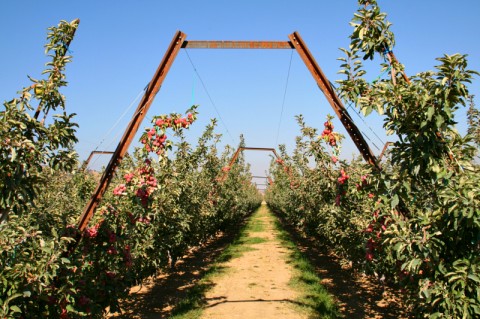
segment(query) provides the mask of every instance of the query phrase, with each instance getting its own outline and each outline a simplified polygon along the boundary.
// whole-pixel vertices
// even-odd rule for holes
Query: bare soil
[[[290,319],[301,318],[307,318],[307,316],[293,307],[299,294],[288,284],[294,272],[287,261],[288,250],[282,247],[277,237],[271,215],[267,215],[267,207],[262,205],[259,220],[263,227],[262,232],[249,232],[249,238],[262,238],[264,242],[251,245],[254,249],[243,253],[240,257],[231,260],[223,265],[227,269],[226,274],[214,280],[214,286],[206,295],[207,304],[201,318],[209,319],[240,318]]]
[[[214,277],[206,283],[202,283],[206,292],[203,302],[204,311],[201,318],[260,318],[264,319],[301,318],[308,318],[308,315],[296,307],[298,294],[288,283],[292,275],[292,270],[287,262],[288,251],[280,245],[280,241],[275,236],[275,231],[271,217],[262,216],[263,230],[259,232],[252,232],[250,236],[263,239],[261,243],[249,244],[253,249],[242,253],[240,257],[231,259],[221,265],[223,275]],[[317,247],[314,241],[297,236],[294,230],[287,227],[298,247],[312,262],[329,292],[334,295],[345,318],[407,318],[396,292],[368,277],[362,276],[342,267],[335,256]],[[131,289],[130,298],[122,302],[123,314],[108,315],[117,318],[139,318],[146,319],[169,318],[173,309],[201,279],[215,260],[234,237],[222,234],[205,245],[194,249],[178,263],[175,269],[137,287]]]
[[[220,255],[225,248],[235,238],[235,232],[229,233],[220,233],[214,238],[207,242],[202,246],[191,249],[190,252],[177,262],[175,268],[170,271],[166,271],[162,273],[155,278],[147,279],[142,285],[136,286],[131,288],[129,298],[121,302],[122,313],[114,313],[107,315],[107,318],[136,319],[160,319],[169,318],[174,307],[183,299],[187,297],[189,290],[193,288],[209,269],[211,265]]]
[[[401,297],[400,291],[392,288],[372,276],[368,276],[354,271],[341,263],[341,259],[334,255],[332,252],[318,244],[318,240],[314,238],[303,237],[294,229],[283,223],[284,228],[288,231],[293,240],[297,244],[297,248],[305,254],[305,255],[315,267],[316,272],[322,280],[321,282],[336,299],[340,310],[345,318],[402,319],[408,318],[407,308]]]

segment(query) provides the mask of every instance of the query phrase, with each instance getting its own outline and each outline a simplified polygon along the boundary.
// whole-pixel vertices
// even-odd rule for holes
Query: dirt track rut
[[[286,318],[293,319],[307,317],[294,306],[298,294],[288,283],[292,276],[293,270],[287,261],[288,251],[280,245],[280,241],[276,236],[273,216],[269,214],[266,205],[261,206],[257,222],[261,223],[261,231],[253,231],[248,234],[247,242],[251,240],[253,249],[242,253],[240,257],[232,259],[223,265],[226,269],[226,274],[213,279],[213,288],[205,294],[207,303],[202,318],[208,319],[235,318],[272,318],[279,319]],[[256,241],[260,243],[252,243]]]

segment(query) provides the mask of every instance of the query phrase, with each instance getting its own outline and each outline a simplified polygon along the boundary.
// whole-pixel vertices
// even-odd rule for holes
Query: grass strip
[[[290,284],[292,288],[299,292],[300,297],[296,301],[298,310],[307,314],[309,319],[315,319],[320,318],[325,319],[342,318],[333,298],[321,284],[321,280],[310,262],[298,248],[292,240],[288,232],[284,230],[278,218],[271,213],[266,206],[261,207],[253,214],[234,240],[222,253],[211,267],[207,271],[204,277],[190,289],[188,296],[179,303],[172,312],[171,319],[198,319],[202,314],[203,308],[206,304],[204,297],[206,292],[213,287],[213,279],[228,273],[228,269],[221,265],[232,259],[240,257],[244,252],[255,250],[251,245],[267,241],[263,238],[249,236],[249,234],[264,231],[265,227],[264,222],[259,218],[266,217],[274,221],[276,233],[276,237],[282,246],[288,250],[287,261],[293,268],[293,274]],[[257,283],[250,283],[251,287]]]
[[[277,237],[280,241],[282,246],[289,250],[288,263],[293,266],[294,272],[290,284],[294,289],[300,293],[300,297],[296,301],[298,302],[296,307],[298,307],[303,311],[308,312],[308,319],[325,319],[342,318],[334,299],[321,283],[321,279],[316,273],[315,268],[304,254],[299,250],[289,234],[283,227],[279,220],[272,214],[275,219],[275,228],[277,232]]]
[[[259,207],[249,218],[244,226],[232,242],[227,247],[215,261],[206,272],[203,278],[196,283],[189,291],[186,298],[177,304],[172,312],[171,319],[199,319],[203,311],[203,306],[206,305],[205,294],[213,285],[213,279],[228,273],[228,269],[221,265],[235,258],[239,258],[245,252],[257,250],[250,245],[262,243],[267,240],[260,237],[252,237],[248,234],[264,231],[265,226],[259,218],[262,207]]]

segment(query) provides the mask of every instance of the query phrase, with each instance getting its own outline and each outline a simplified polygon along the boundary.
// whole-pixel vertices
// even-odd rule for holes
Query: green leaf
[[[359,39],[363,40],[364,35],[365,31],[365,28],[362,28],[359,32]]]
[[[15,161],[17,154],[16,150],[13,146],[11,149],[11,156],[10,161],[13,162]]]
[[[476,282],[479,283],[480,283],[480,279],[477,275],[473,274],[469,274],[467,277],[471,280]]]
[[[9,307],[11,311],[17,313],[21,313],[21,309],[17,306],[15,305],[13,305]]]
[[[431,120],[433,115],[435,111],[435,108],[432,106],[430,106],[427,111],[427,117],[429,121]]]
[[[391,207],[392,209],[398,206],[399,202],[399,196],[396,194],[395,194],[392,199],[391,202]]]

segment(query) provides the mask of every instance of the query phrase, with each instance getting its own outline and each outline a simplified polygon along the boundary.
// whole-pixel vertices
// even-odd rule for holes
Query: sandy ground
[[[296,243],[298,249],[304,253],[304,254],[314,266],[317,274],[322,278],[321,282],[335,298],[339,308],[344,318],[353,319],[361,319],[365,318],[374,319],[404,319],[408,318],[406,307],[400,297],[399,291],[391,288],[376,279],[376,278],[352,271],[352,269],[342,264],[340,258],[336,257],[333,253],[318,245],[317,239],[301,237],[295,230],[285,225],[284,226]]]
[[[287,284],[292,274],[290,266],[286,261],[288,253],[276,239],[271,217],[265,215],[261,217],[265,226],[262,232],[253,232],[249,236],[265,238],[264,242],[250,245],[254,250],[243,252],[239,258],[234,258],[223,264],[222,268],[225,273],[204,285],[207,290],[203,304],[205,308],[202,318],[294,318],[308,318],[294,306],[297,295]],[[397,297],[398,293],[369,277],[359,275],[340,265],[339,259],[330,253],[318,247],[315,239],[299,237],[294,230],[287,228],[300,249],[313,264],[324,285],[335,298],[344,317],[349,319],[378,318],[392,319],[407,318],[401,300]],[[157,277],[131,289],[130,298],[121,302],[123,313],[107,316],[118,318],[162,319],[170,317],[171,312],[179,302],[187,296],[190,289],[199,283],[210,267],[229,243],[233,240],[234,234],[221,234],[204,245],[193,249],[179,262],[174,270],[161,274]]]
[[[223,265],[226,269],[226,274],[214,280],[214,288],[207,292],[206,297],[207,305],[202,317],[206,319],[235,318],[247,318],[284,319],[305,318],[307,317],[294,308],[295,300],[299,295],[288,284],[292,274],[292,270],[286,259],[288,251],[280,245],[280,241],[276,238],[276,234],[271,216],[265,214],[266,207],[262,206],[260,214],[264,230],[260,232],[250,232],[248,237],[258,237],[267,240],[263,243],[252,244],[254,250],[245,252],[239,257],[231,260]]]

